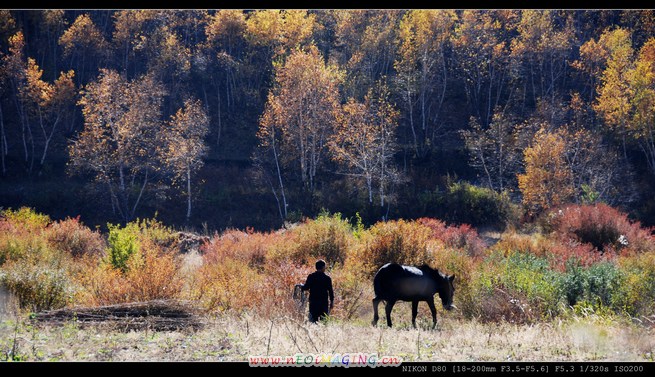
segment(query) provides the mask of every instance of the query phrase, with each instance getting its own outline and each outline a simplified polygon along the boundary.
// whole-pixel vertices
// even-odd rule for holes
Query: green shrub
[[[500,194],[490,189],[472,185],[467,182],[455,182],[449,184],[445,191],[438,191],[435,196],[434,211],[436,216],[451,223],[466,224],[470,224],[476,227],[485,226],[503,227],[508,224],[516,223],[519,216],[519,210],[517,206],[511,202],[509,196],[505,193]]]
[[[114,268],[119,269],[124,272],[127,270],[127,263],[129,259],[133,254],[138,253],[140,247],[139,232],[139,228],[138,223],[130,222],[123,228],[117,225],[108,224],[109,233],[108,238],[109,247],[107,256],[109,261]]]
[[[163,225],[163,224],[155,219],[138,219],[127,224],[122,228],[118,225],[108,224],[109,233],[108,236],[108,260],[114,267],[124,272],[128,269],[127,262],[131,256],[139,251],[143,242],[151,242],[166,249],[173,248],[177,240],[172,229]]]
[[[533,309],[539,310],[541,314],[551,316],[557,312],[559,300],[559,291],[556,283],[558,276],[554,271],[550,270],[548,261],[544,258],[539,258],[530,254],[514,253],[508,257],[505,263],[505,268],[503,276],[503,284],[510,289],[524,294],[528,299]]]
[[[531,254],[514,252],[506,256],[502,253],[496,252],[487,257],[485,261],[479,265],[476,271],[472,276],[472,283],[470,284],[471,298],[464,309],[464,315],[468,317],[477,317],[485,321],[493,321],[504,320],[514,322],[530,322],[555,316],[559,312],[560,292],[557,285],[559,274],[549,268],[549,262],[544,258],[537,257]]]
[[[585,286],[586,292],[586,299],[591,302],[595,303],[599,306],[612,307],[614,302],[614,297],[619,291],[619,286],[622,279],[621,274],[615,263],[609,262],[601,262],[590,266],[587,270],[587,277]]]
[[[584,298],[586,278],[585,269],[575,261],[571,260],[567,262],[566,271],[562,276],[559,282],[561,292],[565,299],[568,305],[573,306],[580,300]]]
[[[595,310],[602,309],[609,309],[617,311],[622,311],[620,302],[621,286],[623,279],[623,274],[615,263],[608,261],[603,261],[584,267],[572,260],[567,265],[567,271],[561,275],[558,283],[560,291],[567,304],[572,307],[579,305],[586,308]]]

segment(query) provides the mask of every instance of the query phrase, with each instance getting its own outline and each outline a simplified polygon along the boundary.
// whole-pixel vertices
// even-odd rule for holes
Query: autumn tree
[[[586,98],[589,103],[593,102],[596,95],[596,91],[602,73],[605,68],[609,55],[611,46],[608,45],[608,40],[613,33],[606,32],[601,35],[598,41],[592,38],[583,43],[579,49],[579,58],[571,63],[572,67],[579,71],[585,79],[582,80],[584,89],[587,93]]]
[[[525,95],[532,97],[532,103],[536,106],[538,99],[549,101],[551,106],[555,106],[559,93],[559,89],[565,81],[568,67],[569,69],[568,59],[571,55],[571,48],[574,41],[574,32],[570,23],[555,11],[545,10],[521,10],[520,19],[516,26],[518,36],[511,41],[511,56],[516,70],[521,72]]]
[[[281,56],[290,53],[294,50],[311,44],[311,38],[314,31],[316,16],[304,10],[259,10],[250,14],[246,22],[247,37],[251,43],[269,48],[275,56]]]
[[[126,223],[133,218],[149,183],[154,181],[158,173],[165,165],[159,146],[164,144],[166,140],[165,134],[161,132],[161,106],[165,92],[161,85],[150,76],[128,81],[115,71],[102,69],[97,80],[88,84],[81,93],[82,97],[79,101],[84,117],[84,129],[70,146],[70,167],[73,172],[89,171],[95,175],[96,180],[106,186],[110,195],[112,207]]]
[[[624,154],[627,158],[626,146],[628,134],[628,125],[630,114],[630,102],[628,90],[628,77],[633,67],[633,57],[634,53],[630,34],[627,30],[619,28],[610,32],[606,32],[601,38],[608,47],[606,67],[601,73],[600,84],[597,90],[598,94],[594,108],[604,119],[607,126],[622,142]]]
[[[334,19],[334,45],[330,52],[330,59],[334,59],[344,70],[346,77],[344,81],[343,89],[345,96],[361,100],[375,84],[379,80],[384,76],[391,77],[398,48],[398,28],[403,12],[396,10],[341,10],[332,12]]]
[[[443,10],[413,10],[406,13],[399,25],[399,42],[398,57],[394,64],[397,73],[397,81],[407,109],[408,124],[412,132],[415,154],[423,157],[435,140],[439,126],[439,116],[446,94],[449,75],[449,70],[446,65],[446,48],[452,33],[453,25],[457,18],[455,12]]]
[[[215,118],[216,130],[216,146],[219,146],[224,127],[228,123],[223,120],[233,112],[239,98],[238,94],[238,88],[243,85],[241,78],[245,69],[243,61],[246,47],[245,33],[246,29],[246,18],[244,12],[239,10],[221,10],[209,18],[205,28],[206,40],[204,50],[209,64],[203,69],[208,72],[216,92],[216,114]],[[202,89],[206,98],[206,87],[203,82]]]
[[[632,139],[636,141],[644,155],[651,172],[655,174],[655,59],[655,38],[651,38],[641,48],[635,60],[634,67],[627,75],[628,83],[628,97],[630,100],[630,116],[628,124],[628,131]],[[599,104],[603,102],[599,100]]]
[[[109,45],[104,36],[88,14],[82,14],[66,29],[59,39],[59,44],[63,47],[64,57],[71,59],[68,68],[76,67],[75,71],[78,73],[82,82],[86,82],[86,72],[102,65],[100,60],[106,58],[109,51]],[[96,74],[92,70],[91,74]]]
[[[510,47],[505,36],[515,23],[516,14],[511,11],[486,11],[466,10],[461,13],[459,22],[455,25],[455,31],[452,40],[455,62],[458,68],[458,72],[464,79],[463,84],[472,114],[479,119],[484,127],[491,122],[494,109],[499,106],[503,106],[514,92],[508,91],[508,87],[514,82],[515,78],[510,67]]]
[[[185,183],[187,199],[187,210],[186,214],[187,220],[191,217],[192,204],[192,174],[203,166],[203,158],[208,150],[204,140],[208,132],[209,119],[200,101],[196,100],[186,100],[182,108],[175,113],[167,123],[166,139],[164,155],[168,167],[172,173],[175,181],[181,181]]]
[[[277,68],[275,76],[275,85],[269,93],[264,113],[260,122],[259,137],[262,147],[273,147],[271,139],[273,134],[280,136],[279,146],[281,161],[286,167],[290,167],[297,172],[304,187],[310,191],[315,189],[316,178],[324,159],[327,141],[331,134],[335,120],[335,113],[339,108],[339,87],[340,73],[335,67],[326,65],[323,58],[316,47],[312,46],[307,51],[297,50],[291,54],[283,65]]]
[[[655,37],[648,40],[636,55],[633,49],[629,32],[623,29],[616,29],[610,36],[615,40],[610,51],[606,67],[601,76],[601,82],[598,91],[597,101],[594,107],[602,116],[606,125],[622,138],[625,155],[626,141],[634,141],[645,156],[649,169],[655,174],[655,66],[653,62],[655,55]]]
[[[155,13],[151,10],[122,10],[117,12],[113,15],[114,21],[114,31],[112,37],[112,42],[115,53],[115,60],[119,60],[115,63],[129,78],[139,72],[136,62],[138,56],[142,53],[145,44],[149,39],[148,27]]]
[[[33,58],[28,58],[27,65],[25,69],[26,85],[20,88],[20,94],[23,101],[27,104],[29,113],[39,126],[43,139],[42,153],[40,159],[40,164],[43,165],[51,142],[56,133],[58,127],[73,110],[71,105],[75,103],[76,87],[73,81],[75,71],[61,72],[59,78],[53,83],[48,83],[42,79],[43,72]]]
[[[568,202],[574,197],[574,189],[572,185],[572,173],[567,165],[566,156],[566,143],[562,136],[555,132],[548,132],[544,127],[535,134],[532,145],[524,150],[524,156],[525,174],[518,174],[518,184],[523,196],[523,203],[532,214],[537,214],[543,211]]]
[[[395,140],[395,133],[397,126],[398,112],[389,101],[389,92],[386,86],[380,85],[376,93],[371,89],[361,104],[351,98],[343,107],[335,126],[335,131],[330,139],[329,146],[334,160],[343,165],[346,169],[345,174],[351,177],[362,179],[368,192],[368,201],[372,204],[375,190],[379,196],[380,207],[384,207],[388,195],[389,187],[398,181],[399,175],[394,165],[393,158],[397,148]]]
[[[470,165],[481,172],[488,187],[498,192],[516,187],[516,174],[521,160],[519,143],[517,142],[516,121],[509,116],[500,111],[496,111],[489,126],[484,129],[475,118],[471,118],[470,125],[471,129],[462,131],[461,133],[470,157]]]
[[[23,150],[23,156],[26,163],[30,162],[30,156],[34,162],[35,148],[34,138],[25,103],[22,100],[20,93],[25,86],[27,81],[25,68],[26,64],[25,49],[25,39],[23,33],[19,31],[9,38],[9,52],[3,57],[4,69],[5,73],[13,93],[12,97],[16,112],[20,125],[20,131]]]

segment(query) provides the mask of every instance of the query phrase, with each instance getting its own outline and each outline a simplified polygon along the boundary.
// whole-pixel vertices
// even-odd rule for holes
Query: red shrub
[[[464,224],[457,226],[447,226],[445,222],[432,218],[421,218],[416,221],[422,225],[429,227],[432,231],[432,237],[442,241],[446,246],[454,248],[460,248],[465,250],[469,256],[481,256],[485,248],[484,242],[478,235],[477,231],[468,224]]]
[[[626,214],[605,204],[601,203],[594,205],[570,205],[558,210],[551,211],[548,217],[548,223],[557,237],[563,240],[590,244],[596,249],[603,252],[608,251],[619,252],[638,253],[655,250],[655,239],[652,233],[652,229],[644,229],[639,222],[629,220]]]
[[[270,243],[271,238],[275,238],[275,234],[271,234],[247,232],[236,230],[227,230],[223,234],[214,236],[209,243],[203,244],[200,249],[204,256],[205,262],[210,264],[220,262],[229,259],[235,259],[244,262],[249,266],[261,268],[265,264],[267,247]]]
[[[598,253],[592,244],[582,243],[577,240],[557,238],[549,238],[538,235],[531,235],[508,232],[503,235],[501,240],[490,250],[500,252],[506,256],[510,255],[516,252],[530,254],[547,259],[551,268],[562,272],[566,270],[567,263],[572,259],[576,259],[576,264],[586,267],[603,260],[612,259],[615,255],[612,253]]]
[[[65,252],[75,257],[79,257],[86,254],[95,255],[103,255],[106,247],[106,245],[99,232],[95,232],[80,223],[79,217],[75,218],[68,218],[65,220],[56,222],[50,225],[47,230],[46,237],[49,244],[54,250]]]
[[[612,253],[598,253],[591,244],[582,244],[575,242],[564,243],[560,242],[550,242],[545,257],[547,258],[552,269],[561,272],[565,272],[568,261],[574,259],[579,266],[587,267],[604,260],[612,259],[616,256]]]

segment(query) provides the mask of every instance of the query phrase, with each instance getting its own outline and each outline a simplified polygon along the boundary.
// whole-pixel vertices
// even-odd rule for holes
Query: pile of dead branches
[[[202,325],[199,316],[189,303],[175,300],[154,300],[143,302],[136,302],[94,307],[78,307],[47,311],[35,314],[32,318],[36,323],[49,324],[59,324],[73,321],[81,325],[108,325],[120,330],[128,331],[133,330],[143,330],[148,329],[156,331],[166,331],[191,329],[198,330]]]

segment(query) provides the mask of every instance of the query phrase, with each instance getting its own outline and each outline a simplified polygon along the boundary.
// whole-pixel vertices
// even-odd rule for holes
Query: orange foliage
[[[158,299],[169,299],[180,298],[184,282],[179,272],[180,263],[177,257],[149,240],[143,240],[139,252],[133,254],[127,262],[129,269],[124,273],[103,261],[99,263],[95,260],[85,259],[86,268],[81,269],[76,278],[82,287],[78,301],[87,305],[106,305],[110,304]]]
[[[525,174],[518,174],[519,187],[523,196],[523,202],[532,214],[563,204],[570,200],[574,192],[572,181],[572,175],[565,158],[566,142],[560,134],[551,132],[542,127],[534,137],[533,145],[524,150]]]

